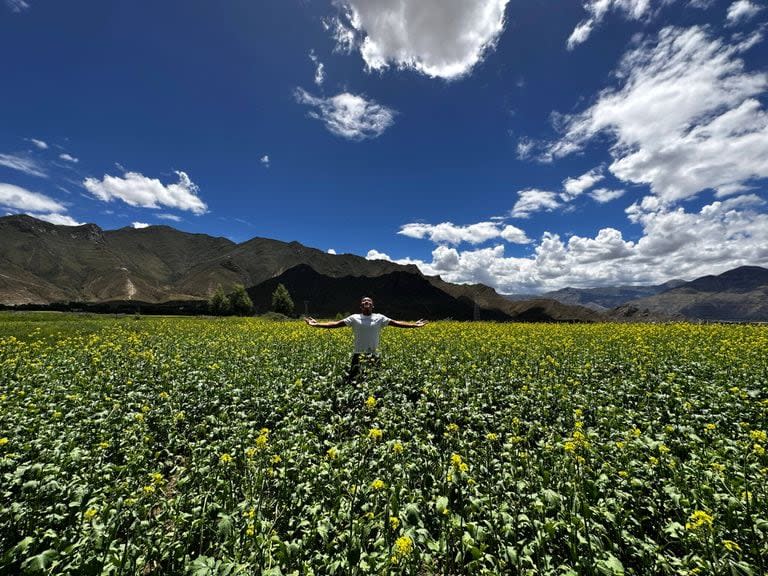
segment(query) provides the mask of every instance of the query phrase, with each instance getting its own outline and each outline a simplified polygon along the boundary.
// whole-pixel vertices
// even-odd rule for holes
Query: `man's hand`
[[[416,327],[421,327],[427,324],[428,322],[428,321],[423,319],[419,319],[414,323]]]
[[[316,326],[317,324],[317,322],[314,318],[310,317],[304,317],[305,322],[310,326]]]

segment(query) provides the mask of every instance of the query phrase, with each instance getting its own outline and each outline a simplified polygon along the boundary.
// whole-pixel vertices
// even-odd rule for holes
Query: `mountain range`
[[[227,290],[237,283],[245,286],[258,312],[268,311],[275,286],[281,283],[290,291],[299,313],[328,317],[355,311],[361,295],[373,296],[379,310],[393,317],[406,318],[589,322],[603,320],[692,319],[754,321],[768,321],[768,270],[757,267],[741,267],[717,276],[708,276],[689,282],[676,280],[655,286],[626,286],[582,289],[568,288],[538,296],[512,297],[501,295],[487,285],[453,285],[436,276],[424,276],[416,266],[363,258],[351,254],[334,255],[299,244],[257,237],[239,244],[225,238],[184,232],[165,225],[105,231],[93,223],[74,227],[56,225],[24,215],[0,217],[0,305],[47,308],[198,313],[205,310],[205,302],[219,286]]]

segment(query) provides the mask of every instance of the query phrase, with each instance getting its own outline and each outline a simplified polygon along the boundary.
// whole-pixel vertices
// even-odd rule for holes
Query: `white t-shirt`
[[[381,329],[390,323],[390,319],[382,314],[374,313],[368,316],[361,314],[353,314],[342,321],[348,326],[352,326],[355,338],[354,347],[354,353],[375,353],[378,348]]]

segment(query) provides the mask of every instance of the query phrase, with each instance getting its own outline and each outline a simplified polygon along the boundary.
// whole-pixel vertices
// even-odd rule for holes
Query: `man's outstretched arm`
[[[406,322],[394,320],[390,320],[388,325],[400,328],[419,328],[427,324],[429,322],[423,319],[419,319],[418,321],[414,322]]]
[[[334,322],[324,322],[326,323],[317,322],[314,318],[310,317],[304,317],[305,322],[310,326],[314,327],[323,328],[341,328],[347,325],[342,320]]]

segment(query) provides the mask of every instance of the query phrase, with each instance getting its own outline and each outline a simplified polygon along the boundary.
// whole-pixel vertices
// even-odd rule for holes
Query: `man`
[[[388,325],[400,328],[420,328],[428,322],[422,319],[412,323],[393,320],[381,314],[373,313],[374,305],[373,300],[369,297],[363,297],[360,302],[361,314],[354,314],[340,321],[321,323],[310,317],[305,317],[305,321],[309,326],[330,329],[351,326],[354,334],[354,349],[349,374],[346,381],[350,382],[358,377],[360,373],[361,359],[366,363],[377,363],[380,334],[383,327]]]

